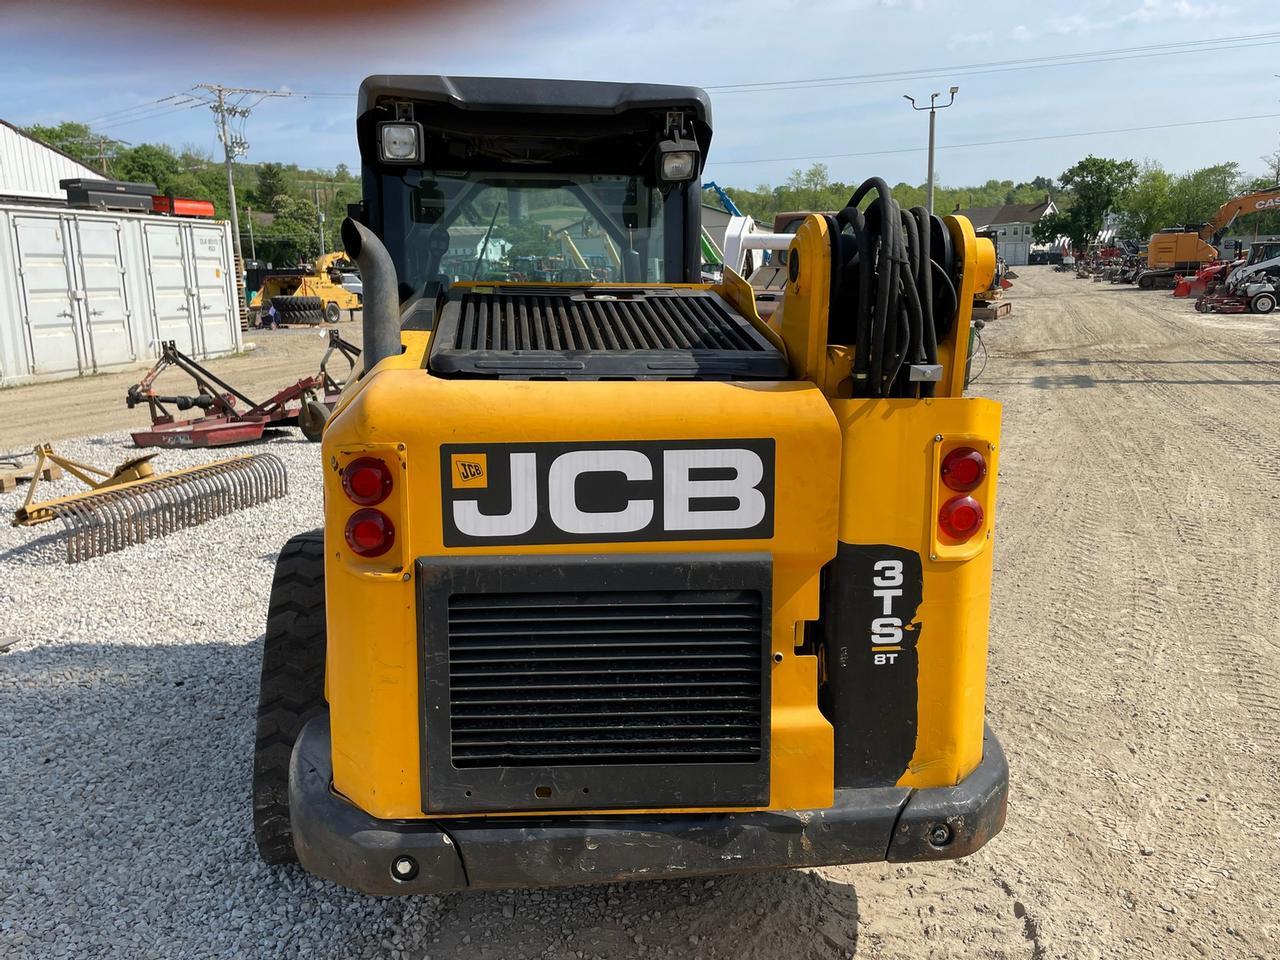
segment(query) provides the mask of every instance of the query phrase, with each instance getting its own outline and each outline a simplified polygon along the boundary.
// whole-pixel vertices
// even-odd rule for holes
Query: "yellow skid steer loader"
[[[256,842],[269,863],[298,859],[307,870],[372,895],[598,882],[874,861],[924,861],[966,856],[1004,825],[1008,766],[983,720],[1000,415],[996,402],[963,396],[973,294],[989,285],[996,257],[965,219],[899,208],[882,180],[868,180],[836,215],[807,214],[790,247],[778,330],[759,319],[750,286],[729,270],[719,284],[700,283],[700,175],[712,135],[710,103],[702,89],[669,85],[378,75],[361,85],[356,128],[363,161],[363,198],[342,232],[365,282],[363,361],[323,430],[325,528],[288,541],[275,569],[265,646],[253,787]],[[595,277],[584,283],[454,282],[444,259],[556,256],[560,227],[585,220],[618,254],[577,242]]]

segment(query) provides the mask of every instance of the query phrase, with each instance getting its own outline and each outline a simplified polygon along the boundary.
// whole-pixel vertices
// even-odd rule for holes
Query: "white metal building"
[[[0,120],[0,196],[11,198],[62,200],[66,197],[58,182],[64,179],[104,179],[101,174],[71,157],[29,136],[5,121]]]
[[[58,180],[101,176],[0,122],[0,387],[149,365],[158,354],[160,341],[175,340],[180,350],[200,359],[240,351],[241,335],[236,302],[230,229],[228,223],[67,207]]]

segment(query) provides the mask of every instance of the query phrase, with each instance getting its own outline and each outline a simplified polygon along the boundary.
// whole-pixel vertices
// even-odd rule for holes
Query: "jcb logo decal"
[[[446,547],[491,544],[770,538],[773,532],[774,442],[771,438],[725,441],[641,441],[617,443],[568,443],[443,445],[442,468],[452,480],[443,484],[443,537]],[[479,475],[466,475],[478,467]]]
[[[487,487],[487,478],[486,474],[487,458],[486,454],[453,454],[451,458],[453,467],[452,478],[452,486],[456,488],[460,487],[473,489]]]

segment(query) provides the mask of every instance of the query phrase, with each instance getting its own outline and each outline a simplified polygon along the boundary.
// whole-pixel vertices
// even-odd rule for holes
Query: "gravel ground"
[[[286,536],[319,524],[317,448],[289,434],[268,444],[291,472],[288,498],[123,552],[68,567],[38,531],[0,529],[0,903],[0,958],[381,957],[698,957],[755,960],[777,957],[1274,957],[1280,955],[1276,876],[1280,871],[1280,774],[1274,755],[1280,735],[1280,658],[1274,616],[1280,600],[1275,544],[1280,538],[1280,338],[1274,318],[1199,316],[1184,302],[1035,269],[1019,271],[1014,314],[991,327],[982,391],[1006,402],[989,708],[1011,759],[1013,791],[1008,829],[976,856],[955,864],[850,867],[739,878],[397,900],[364,898],[293,869],[258,864],[250,833],[248,790],[262,627],[274,556]],[[124,434],[58,444],[67,455],[105,464],[125,457]],[[214,456],[175,450],[161,454],[162,470]],[[14,508],[22,492],[0,496],[0,511]]]

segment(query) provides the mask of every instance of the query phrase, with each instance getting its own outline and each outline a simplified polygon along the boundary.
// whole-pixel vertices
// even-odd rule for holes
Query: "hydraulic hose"
[[[954,282],[950,279],[949,244],[934,244],[935,237],[947,235],[943,224],[921,207],[903,210],[881,178],[866,179],[830,224],[833,235],[833,263],[831,329],[833,340],[854,345],[853,388],[854,396],[877,397],[933,396],[933,382],[911,380],[911,367],[937,364],[939,338],[947,333],[957,305]]]

